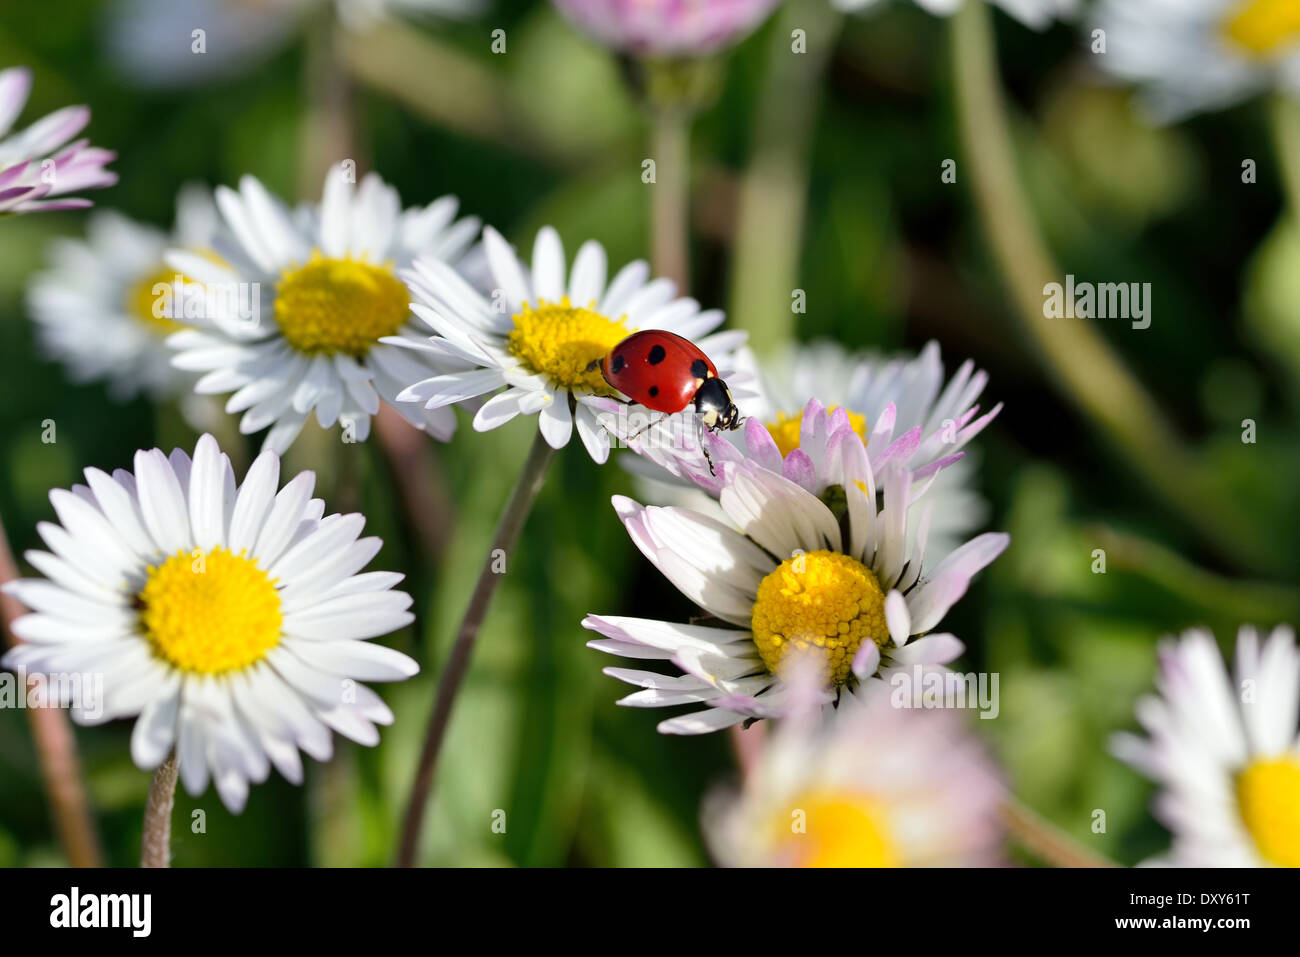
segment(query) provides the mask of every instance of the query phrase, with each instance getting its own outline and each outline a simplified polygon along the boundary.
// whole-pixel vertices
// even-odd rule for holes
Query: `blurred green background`
[[[940,162],[959,155],[945,24],[901,2],[869,18],[848,20],[816,86],[798,281],[809,302],[792,335],[878,350],[912,350],[937,337],[949,371],[968,356],[992,374],[984,399],[1007,407],[980,439],[979,485],[1014,544],[944,622],[967,642],[969,667],[1001,673],[1002,717],[979,724],[1021,798],[1092,848],[1130,865],[1166,842],[1146,811],[1150,787],[1104,752],[1108,734],[1132,726],[1132,700],[1150,686],[1157,637],[1200,623],[1227,640],[1241,624],[1299,619],[1300,437],[1297,408],[1300,236],[1284,217],[1267,108],[1258,103],[1157,132],[1135,119],[1124,91],[1098,84],[1068,26],[1037,35],[998,15],[998,42],[1024,182],[1058,261],[1082,279],[1152,282],[1155,308],[1149,330],[1099,320],[1098,327],[1217,475],[1259,543],[1243,561],[1199,539],[1067,402],[1020,332],[971,205],[963,167],[955,185],[939,182]],[[727,738],[671,739],[653,731],[663,714],[615,707],[625,688],[599,672],[613,661],[587,648],[579,621],[589,610],[686,619],[693,610],[630,546],[607,500],[634,487],[622,468],[593,466],[576,441],[558,460],[498,595],[453,722],[421,861],[432,864],[691,865],[708,861],[697,828],[701,795],[734,774]],[[395,24],[346,40],[339,52],[356,64],[353,145],[361,167],[377,169],[413,205],[449,193],[523,245],[543,222],[556,225],[570,250],[590,236],[606,244],[612,265],[647,254],[647,192],[639,177],[647,126],[615,59],[578,36],[543,1],[499,0],[481,21],[450,26]],[[429,449],[450,490],[449,546],[433,568],[403,518],[376,443],[341,447],[352,461],[312,461],[311,443],[291,454],[294,466],[319,468],[328,502],[339,468],[359,474],[368,528],[387,542],[374,567],[406,571],[420,611],[417,627],[390,639],[425,665],[417,680],[381,690],[398,716],[376,751],[338,741],[335,762],[311,766],[303,789],[272,777],[233,818],[214,796],[179,796],[173,845],[176,865],[379,865],[388,863],[437,673],[497,517],[536,426],[530,418],[483,436],[463,424],[452,444]],[[231,183],[252,172],[285,198],[318,196],[317,170],[342,157],[316,154],[305,118],[314,70],[300,41],[228,80],[184,90],[141,90],[122,81],[101,41],[110,7],[85,1],[0,6],[0,65],[30,64],[36,81],[23,123],[69,102],[93,106],[92,141],[118,151],[119,186],[94,194],[96,204],[166,227],[182,182]],[[0,222],[0,511],[15,551],[39,546],[34,524],[52,517],[46,490],[74,483],[85,466],[128,467],[135,448],[193,443],[180,417],[143,400],[114,406],[99,386],[72,387],[57,366],[38,359],[22,292],[53,236],[80,234],[82,213],[57,213]],[[747,288],[731,257],[738,179],[752,159],[765,70],[788,41],[771,22],[730,54],[716,100],[694,123],[693,293],[707,306],[728,306],[733,288]],[[23,713],[0,711],[0,866],[60,862]],[[127,757],[127,722],[77,733],[109,862],[135,864],[148,779]],[[488,33],[505,28],[510,52],[492,56]],[[1242,159],[1258,160],[1259,183],[1241,183]],[[41,420],[58,422],[58,443],[40,443]],[[1256,444],[1240,441],[1244,418],[1259,423]],[[198,808],[207,814],[205,835],[184,826]],[[1107,550],[1107,574],[1091,573],[1095,548]],[[1091,833],[1093,809],[1107,811],[1107,833]],[[504,835],[491,829],[495,809],[508,815]]]

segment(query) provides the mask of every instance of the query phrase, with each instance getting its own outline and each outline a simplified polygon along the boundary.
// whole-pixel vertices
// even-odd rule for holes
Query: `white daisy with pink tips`
[[[605,673],[642,689],[621,700],[621,704],[644,707],[694,705],[703,707],[660,723],[660,732],[686,734],[714,731],[752,718],[781,717],[788,707],[790,690],[783,674],[788,652],[811,652],[823,660],[826,701],[857,693],[865,682],[896,669],[948,664],[964,650],[954,635],[933,632],[976,575],[1008,546],[1009,536],[992,532],[972,539],[929,567],[926,554],[926,512],[921,502],[926,490],[905,467],[887,466],[879,477],[881,498],[878,506],[877,479],[860,440],[837,441],[822,465],[831,483],[823,496],[751,459],[718,463],[720,519],[683,507],[648,507],[619,496],[613,503],[636,545],[705,615],[699,622],[687,624],[590,614],[582,624],[603,636],[588,645],[623,658],[670,661],[684,673],[676,676],[636,669],[610,668]]]
[[[986,751],[953,710],[915,710],[893,707],[888,687],[876,681],[862,694],[844,702],[836,712],[797,709],[777,730],[739,790],[721,789],[711,794],[704,807],[704,832],[715,859],[726,867],[981,867],[1001,864],[999,811],[1006,789]]]
[[[107,187],[117,182],[117,175],[105,167],[117,156],[114,152],[90,146],[88,140],[71,141],[89,123],[91,112],[88,106],[68,106],[51,113],[19,132],[10,132],[26,103],[32,87],[32,73],[27,67],[14,67],[0,71],[0,215],[83,208],[93,205],[92,201],[67,195],[82,190]]]
[[[708,436],[705,446],[715,461],[755,460],[817,494],[836,481],[826,470],[839,442],[851,434],[865,444],[871,467],[878,475],[893,463],[914,471],[914,481],[934,482],[928,496],[933,508],[930,530],[933,544],[944,550],[955,547],[987,518],[987,506],[974,489],[975,463],[966,459],[967,447],[1003,409],[1000,403],[982,414],[978,402],[989,376],[967,359],[946,382],[938,343],[930,341],[917,356],[884,357],[850,351],[835,343],[821,342],[794,347],[770,363],[759,363],[746,348],[738,352],[737,401],[746,420],[741,431]],[[701,451],[697,431],[678,429],[674,432],[651,430],[639,437],[621,436],[639,457],[625,461],[630,471],[647,480],[689,482],[716,498],[721,484]]]

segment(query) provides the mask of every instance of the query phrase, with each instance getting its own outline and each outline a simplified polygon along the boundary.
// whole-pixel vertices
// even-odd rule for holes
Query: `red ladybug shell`
[[[607,382],[635,402],[651,410],[669,414],[681,411],[692,402],[696,392],[705,379],[717,376],[717,369],[709,358],[689,340],[670,332],[659,330],[646,330],[632,334],[616,345],[602,361],[600,369]]]

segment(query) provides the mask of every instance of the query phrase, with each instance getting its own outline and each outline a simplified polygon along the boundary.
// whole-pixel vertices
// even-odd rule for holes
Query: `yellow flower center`
[[[1223,27],[1226,36],[1250,55],[1261,59],[1271,57],[1300,40],[1300,4],[1293,0],[1244,0],[1235,7]]]
[[[775,675],[791,649],[823,655],[831,684],[842,685],[849,676],[854,655],[863,640],[872,640],[882,647],[889,638],[884,611],[884,595],[873,572],[854,558],[826,550],[817,550],[786,560],[760,582],[752,612],[752,634],[765,666]]]
[[[588,308],[574,307],[566,295],[558,304],[541,299],[535,309],[526,303],[513,318],[515,328],[509,334],[509,351],[534,373],[544,375],[554,384],[578,393],[611,396],[615,394],[605,381],[599,368],[589,368],[592,362],[602,359],[613,347],[630,333],[623,319],[612,320]]]
[[[790,835],[781,842],[791,853],[791,862],[799,867],[824,868],[900,867],[901,860],[888,829],[883,809],[867,796],[850,792],[814,791],[802,795],[792,803],[789,818],[778,823]]]
[[[315,249],[308,263],[300,267],[285,269],[277,283],[274,310],[275,318],[286,340],[298,351],[310,355],[344,354],[360,358],[382,337],[396,334],[407,320],[410,302],[407,288],[394,274],[391,264],[378,266],[351,259],[325,258]]]
[[[279,644],[282,618],[280,596],[272,581],[254,561],[218,546],[207,553],[179,551],[160,565],[148,567],[149,578],[138,596],[142,629],[158,656],[183,671],[207,674],[218,674],[246,667],[258,661]]]
[[[1236,789],[1241,817],[1263,857],[1275,865],[1291,868],[1300,867],[1300,758],[1293,755],[1269,760],[1255,760],[1237,776]]]
[[[778,412],[777,420],[766,423],[766,427],[776,443],[783,459],[792,451],[800,447],[800,437],[803,412],[791,416],[783,412]],[[850,424],[855,433],[866,443],[868,439],[865,419],[862,415],[846,409]],[[833,413],[840,407],[833,404],[827,408],[828,414]]]
[[[126,298],[127,313],[160,338],[186,328],[184,324],[171,319],[165,314],[169,309],[176,310],[178,301],[175,284],[177,276],[177,271],[163,265],[128,288]],[[182,276],[181,283],[189,281]]]

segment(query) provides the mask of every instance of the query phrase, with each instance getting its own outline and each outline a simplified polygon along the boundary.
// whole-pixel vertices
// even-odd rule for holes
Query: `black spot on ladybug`
[[[611,366],[611,372],[616,375],[622,372],[626,364],[625,357],[620,354],[614,357]]]
[[[651,386],[648,391],[649,396],[653,398],[658,395],[660,390],[658,386]]]
[[[656,344],[651,349],[647,356],[647,361],[652,365],[656,365],[662,362],[666,357],[666,351],[662,345]]]
[[[693,378],[700,379],[708,378],[709,372],[707,363],[701,359],[694,359],[691,364],[691,374]]]

